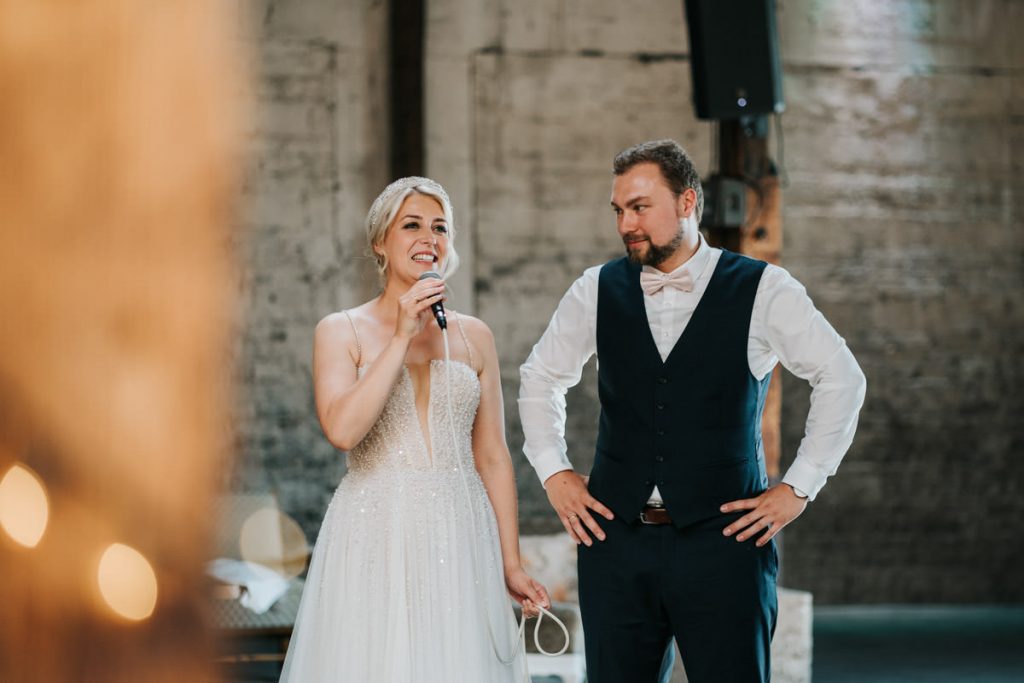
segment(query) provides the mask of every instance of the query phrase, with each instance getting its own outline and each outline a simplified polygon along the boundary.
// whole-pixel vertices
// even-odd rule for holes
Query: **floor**
[[[1024,607],[932,606],[872,606],[868,607],[816,607],[814,615],[813,683],[823,683],[1020,683],[1024,682]],[[277,681],[278,665],[253,665],[233,667],[230,680],[240,683]],[[561,683],[556,680],[535,678],[533,683]]]
[[[817,607],[814,613],[813,683],[913,683],[919,681],[931,683],[1024,683],[1024,607],[920,606],[876,607]]]

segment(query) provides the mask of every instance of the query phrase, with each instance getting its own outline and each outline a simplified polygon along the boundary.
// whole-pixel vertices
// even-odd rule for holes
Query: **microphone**
[[[442,302],[438,301],[431,305],[431,309],[438,324],[442,330],[446,330],[447,326],[447,321]],[[436,271],[426,271],[419,276],[418,280],[431,279],[441,279],[441,277]]]

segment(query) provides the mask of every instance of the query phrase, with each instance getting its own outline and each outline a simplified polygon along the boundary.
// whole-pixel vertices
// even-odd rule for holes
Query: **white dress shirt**
[[[837,468],[852,441],[866,388],[866,379],[844,340],[814,306],[804,287],[782,268],[769,264],[763,272],[754,301],[747,348],[750,372],[761,380],[779,363],[795,375],[808,381],[812,388],[805,433],[794,460],[782,480],[812,500]],[[542,482],[559,471],[572,469],[565,441],[565,392],[580,381],[582,368],[596,350],[596,319],[600,265],[587,269],[563,297],[547,328],[521,369],[521,384],[518,404],[525,437],[524,452]],[[688,269],[695,285],[689,293],[670,286],[644,298],[648,322],[663,362],[685,329],[717,266],[722,250],[708,246],[702,237],[697,252],[673,273]],[[650,501],[661,502],[660,494],[655,486]],[[646,272],[660,272],[645,266]]]

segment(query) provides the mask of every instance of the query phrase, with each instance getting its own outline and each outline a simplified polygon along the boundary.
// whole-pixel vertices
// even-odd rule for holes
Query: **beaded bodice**
[[[380,474],[428,470],[442,471],[451,470],[460,463],[473,467],[472,429],[480,399],[480,384],[475,371],[468,365],[459,361],[432,360],[430,364],[427,418],[430,433],[424,436],[416,408],[414,388],[408,371],[404,366],[377,421],[361,442],[349,451],[348,468],[351,473]],[[450,370],[450,401],[446,380]],[[451,422],[447,413],[451,407]]]

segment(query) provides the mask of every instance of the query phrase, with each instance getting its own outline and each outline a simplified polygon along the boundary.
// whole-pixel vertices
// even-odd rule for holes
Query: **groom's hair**
[[[703,212],[704,198],[700,177],[690,157],[679,143],[671,139],[664,139],[645,142],[632,146],[618,153],[613,160],[613,174],[619,177],[640,163],[653,163],[657,164],[670,189],[677,197],[687,189],[693,189],[697,197],[695,216],[699,224]]]

